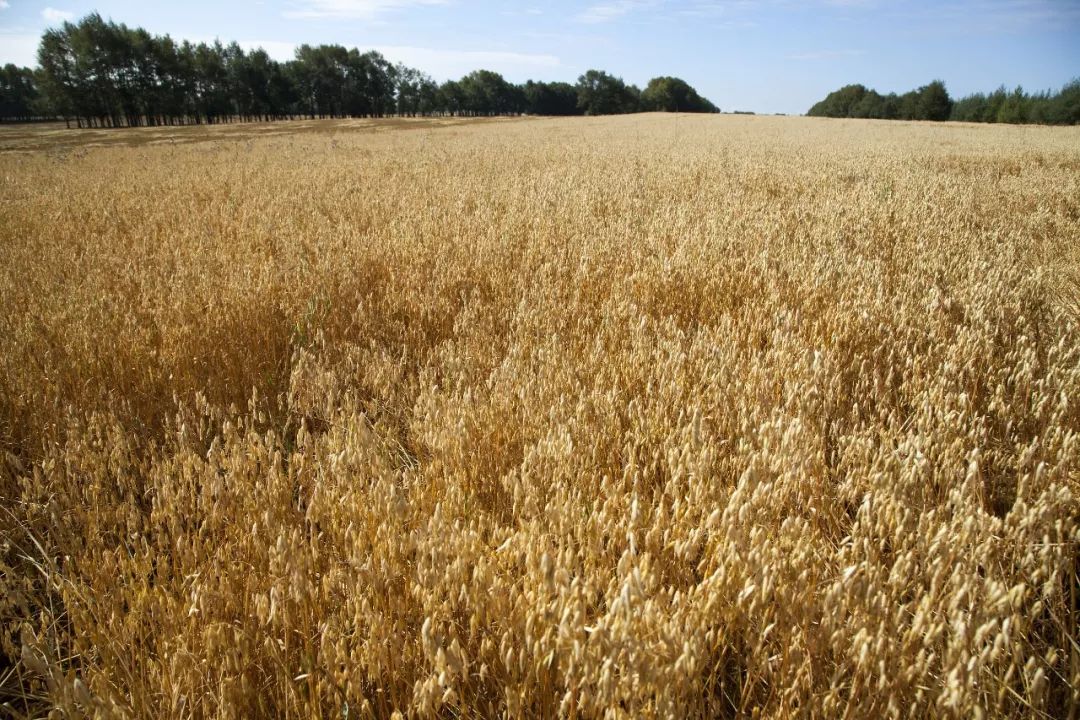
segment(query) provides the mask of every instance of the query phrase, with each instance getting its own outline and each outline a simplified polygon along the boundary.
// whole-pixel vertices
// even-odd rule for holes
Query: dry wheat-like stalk
[[[0,667],[0,708],[17,716],[153,718],[339,717],[1076,717],[1080,700],[1078,545],[1080,541],[1080,327],[1074,281],[1080,271],[1080,131],[1074,128],[976,127],[799,119],[652,116],[454,123],[303,122],[290,126],[0,136]]]

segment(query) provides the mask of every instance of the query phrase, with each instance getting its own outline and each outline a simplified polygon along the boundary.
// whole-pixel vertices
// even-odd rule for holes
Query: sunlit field
[[[59,125],[0,129],[0,715],[140,718],[635,717],[1071,717],[1080,711],[1080,282],[1080,129],[721,116],[638,115],[609,118],[318,122],[71,132]]]

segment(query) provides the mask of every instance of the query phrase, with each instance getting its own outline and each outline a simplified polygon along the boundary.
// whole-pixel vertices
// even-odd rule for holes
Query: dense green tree
[[[709,101],[698,94],[696,90],[682,79],[667,76],[653,78],[641,93],[641,109],[647,111],[684,112],[718,112],[718,108]]]
[[[811,116],[830,117],[838,117],[842,118],[853,117],[853,111],[863,99],[867,93],[867,89],[862,84],[854,84],[845,86],[828,94],[826,98],[812,106],[807,114]]]
[[[1046,91],[1029,94],[1019,87],[1009,92],[1003,86],[989,94],[976,93],[954,101],[949,97],[943,82],[938,80],[899,96],[892,94],[883,96],[860,85],[849,85],[831,93],[808,111],[809,115],[833,117],[851,117],[918,120],[980,122],[1070,124],[1080,123],[1080,80],[1074,80],[1066,85],[1056,94]]]
[[[41,80],[40,87],[46,98],[51,110],[66,119],[76,117],[80,126],[84,117],[88,116],[87,109],[91,106],[86,85],[78,68],[71,35],[67,26],[62,30],[49,29],[45,31],[38,49],[38,60]]]
[[[212,123],[225,121],[231,116],[232,106],[229,89],[229,76],[224,46],[218,41],[211,45],[200,43],[194,47],[194,102],[197,112],[197,120]]]
[[[988,95],[984,111],[983,122],[996,123],[1001,109],[1005,103],[1007,98],[1007,90],[1002,86]]]
[[[1064,124],[1080,124],[1080,79],[1075,79],[1063,87],[1057,95],[1049,100],[1050,109],[1049,114],[1053,122]]]
[[[848,117],[861,118],[884,118],[885,110],[884,106],[886,99],[874,90],[867,90],[858,101],[851,106],[848,112]]]
[[[178,42],[106,20],[95,13],[44,32],[38,49],[38,70],[5,66],[0,74],[0,120],[58,117],[85,127],[231,122],[296,117],[380,117],[388,114],[411,115],[443,114],[493,115],[527,113],[540,115],[613,114],[652,110],[687,112],[717,112],[717,108],[682,79],[668,76],[654,77],[643,91],[601,70],[589,70],[573,85],[564,82],[512,84],[495,71],[479,70],[439,86],[428,75],[403,65],[391,65],[380,53],[335,45],[300,45],[292,61],[277,63],[262,49],[246,51],[237,44]],[[1057,93],[997,90],[987,95],[975,94],[954,102],[940,80],[905,93],[884,95],[856,83],[832,92],[808,111],[811,116],[988,122],[1080,123],[1080,80],[1073,80]]]
[[[438,92],[438,105],[441,109],[443,113],[451,115],[459,115],[465,112],[465,96],[460,83],[454,80],[449,80],[441,85]]]
[[[169,36],[154,38],[153,51],[154,109],[157,114],[154,124],[173,124],[194,114],[194,71],[192,46],[186,42],[178,46]]]
[[[89,124],[100,126],[115,126],[121,114],[121,99],[118,78],[123,69],[112,66],[112,39],[105,23],[98,14],[85,17],[77,26],[64,22],[63,31],[68,36],[69,44],[74,60],[74,73],[79,92],[80,106]]]
[[[360,109],[359,113],[351,109],[349,115],[356,116],[382,117],[396,112],[397,78],[395,67],[382,55],[375,51],[361,52],[354,48],[349,53],[346,71],[352,94],[350,107]]]
[[[895,119],[948,120],[952,107],[952,102],[941,81],[935,81],[927,85],[898,97],[894,95],[882,96],[877,92],[860,84],[848,85],[830,93],[808,111],[808,115],[826,117]]]
[[[34,70],[18,67],[13,64],[7,64],[0,71],[0,120],[25,120],[41,117],[40,96]]]
[[[584,111],[578,106],[578,91],[573,85],[563,82],[556,82],[548,83],[529,80],[522,87],[525,103],[525,112],[534,115],[562,116],[579,115]]]
[[[295,61],[289,64],[289,73],[296,83],[296,92],[301,109],[311,117],[380,117],[396,111],[398,100],[397,71],[381,54],[371,51],[364,53],[336,45],[302,46],[297,49]]]
[[[1020,124],[1028,121],[1029,107],[1029,99],[1025,94],[1022,87],[1018,87],[1006,96],[997,113],[996,121],[1000,123]]]
[[[953,105],[950,117],[951,120],[965,122],[986,122],[985,116],[987,108],[987,98],[985,94],[977,93],[958,100]]]
[[[304,44],[296,49],[296,58],[293,64],[294,76],[297,82],[301,106],[310,117],[332,117],[340,113],[341,99],[345,76],[344,67],[349,53],[344,47],[337,45],[328,45],[314,46]]]
[[[605,72],[592,69],[578,78],[578,105],[586,115],[601,115],[637,112],[640,98],[640,90],[633,86],[629,86],[620,78],[612,76]]]
[[[410,116],[431,114],[436,111],[438,106],[438,85],[425,73],[398,63],[394,69],[396,108],[396,114]]]
[[[919,97],[916,91],[912,90],[898,96],[898,107],[896,119],[903,120],[913,120],[917,119],[918,111]]]
[[[286,114],[288,110],[289,95],[283,81],[284,75],[279,64],[273,61],[265,51],[260,48],[241,58],[232,71],[237,89],[245,101],[240,110],[246,117],[254,119],[268,119]]]
[[[879,108],[879,115],[871,116],[880,119],[888,119],[892,120],[899,119],[900,115],[900,97],[895,93],[891,93],[882,96]]]
[[[522,89],[506,81],[501,74],[487,70],[476,70],[463,77],[459,83],[463,105],[462,110],[473,115],[494,115],[513,114],[523,112],[526,103]]]
[[[948,120],[952,109],[952,101],[942,81],[936,80],[916,90],[915,119],[920,120],[941,121]]]
[[[1024,99],[1026,122],[1034,124],[1048,124],[1053,122],[1052,103],[1052,95],[1047,91],[1041,91],[1030,95],[1026,95]]]
[[[481,69],[439,87],[425,74],[403,65],[393,66],[379,54],[335,45],[301,45],[290,63],[277,63],[261,48],[247,52],[236,43],[181,43],[106,20],[96,13],[45,33],[39,51],[40,72],[30,76],[38,107],[88,127],[173,123],[214,123],[238,120],[263,120],[300,115],[311,117],[369,117],[395,113],[406,115],[442,113],[480,115],[528,113],[557,115],[625,113],[639,110],[641,91],[602,71],[591,70],[580,77],[578,84],[529,82],[519,87],[495,72]],[[690,111],[715,111],[714,107],[681,79],[656,77],[646,98],[648,107]],[[4,80],[5,117],[14,117],[18,104],[15,80]]]

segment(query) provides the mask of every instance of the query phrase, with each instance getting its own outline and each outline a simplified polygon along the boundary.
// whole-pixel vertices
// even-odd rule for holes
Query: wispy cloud
[[[7,9],[10,7],[10,3],[6,0],[0,0],[0,10]]]
[[[696,21],[707,21],[710,28],[717,29],[748,28],[758,26],[758,21],[753,17],[768,4],[775,4],[784,0],[701,0],[679,5],[673,12],[672,19],[684,19],[689,18]]]
[[[576,16],[577,21],[590,24],[597,24],[610,22],[635,11],[649,7],[657,3],[651,0],[608,0],[610,1],[596,4],[590,6]]]
[[[539,16],[544,14],[544,12],[541,8],[535,7],[526,7],[524,8],[507,9],[500,11],[501,15],[510,17],[531,16]]]
[[[299,0],[292,9],[283,13],[286,18],[332,18],[373,20],[387,13],[415,6],[447,5],[450,0]]]
[[[805,61],[828,60],[855,57],[863,55],[865,51],[844,49],[842,50],[827,50],[813,51],[790,54],[784,57],[789,60]]]
[[[974,25],[997,30],[1013,30],[1033,26],[1064,26],[1080,24],[1080,3],[1073,0],[962,0],[955,2],[944,2],[937,6],[938,13],[958,19],[966,19]]]
[[[72,20],[74,17],[74,13],[50,7],[46,7],[41,11],[41,15],[44,20],[50,24],[54,24]]]
[[[689,5],[678,10],[676,14],[686,17],[696,17],[700,18],[715,17],[721,17],[730,14],[730,8],[728,3],[722,2],[697,2]]]
[[[942,2],[919,6],[898,5],[894,7],[882,6],[884,22],[895,20],[921,25],[921,32],[940,35],[987,35],[1006,34],[1039,30],[1062,30],[1080,28],[1080,3],[1076,0],[943,0]]]

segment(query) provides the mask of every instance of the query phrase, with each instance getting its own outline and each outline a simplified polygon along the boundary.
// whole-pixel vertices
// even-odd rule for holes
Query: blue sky
[[[603,69],[643,86],[654,75],[679,75],[725,110],[801,113],[832,89],[856,81],[883,91],[904,91],[941,77],[954,97],[999,86],[1054,89],[1080,74],[1080,0],[737,0],[627,0],[498,2],[491,0],[189,0],[169,3],[138,0],[0,0],[0,63],[32,64],[42,29],[96,10],[106,17],[180,39],[238,41],[249,48],[260,44],[278,59],[290,58],[295,44],[326,42],[381,50],[388,58],[415,66],[442,80],[482,67],[498,71],[513,81],[536,79],[573,81],[589,67]]]

